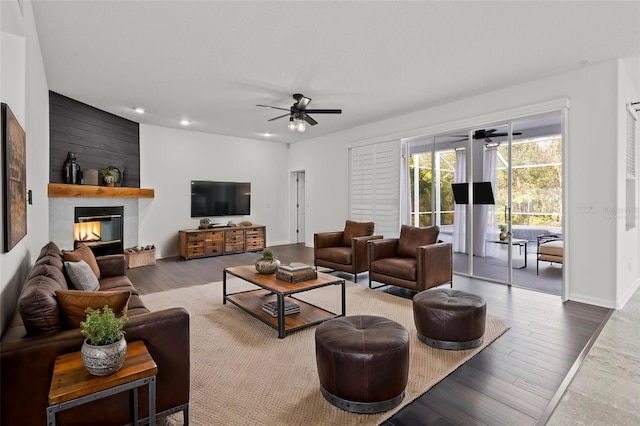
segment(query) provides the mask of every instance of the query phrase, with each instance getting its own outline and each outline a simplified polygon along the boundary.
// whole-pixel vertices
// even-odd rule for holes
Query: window
[[[631,109],[627,108],[628,113],[627,122],[626,160],[625,168],[626,180],[625,230],[629,230],[636,227],[636,174],[637,169],[636,152],[637,124],[637,118]]]
[[[562,227],[562,140],[560,135],[551,135],[542,137],[517,140],[512,143],[512,221],[512,225]],[[498,147],[497,194],[496,205],[501,206],[507,205],[507,168],[508,148],[505,144]],[[506,223],[504,216],[504,210],[498,209],[498,223]]]
[[[453,190],[451,184],[455,182],[456,160],[456,153],[455,150],[437,151],[433,156],[431,152],[414,153],[409,158],[409,174],[411,209],[411,222],[412,226],[449,225],[453,224],[454,206]]]
[[[400,216],[400,141],[393,141],[351,148],[350,163],[351,180],[350,219],[356,221],[375,221],[375,233],[386,236],[397,235],[399,231]]]

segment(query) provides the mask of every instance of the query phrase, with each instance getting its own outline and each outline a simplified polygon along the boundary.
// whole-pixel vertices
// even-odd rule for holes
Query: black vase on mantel
[[[67,184],[82,184],[82,170],[80,166],[76,162],[76,154],[72,152],[69,152],[64,164],[62,171],[63,181]]]

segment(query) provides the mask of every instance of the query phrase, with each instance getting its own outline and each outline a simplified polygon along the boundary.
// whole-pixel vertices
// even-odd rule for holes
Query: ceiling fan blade
[[[501,132],[503,133],[491,133],[486,135],[487,139],[489,137],[495,137],[506,136],[509,134],[507,133]],[[512,135],[520,135],[523,133],[519,132],[513,132]]]
[[[291,110],[287,108],[283,108],[272,106],[266,105],[256,104],[256,106],[261,107],[263,107],[271,109],[275,109],[287,111]]]
[[[304,120],[308,123],[313,126],[314,125],[318,124],[317,121],[312,118],[306,114],[304,116]]]
[[[308,113],[321,114],[339,114],[343,113],[341,109],[308,109],[310,110],[304,110]]]
[[[473,136],[474,140],[478,139],[485,140],[491,137],[495,137],[506,136],[509,134],[507,133],[494,133],[498,129],[492,129],[488,130],[478,130],[474,131]],[[463,138],[458,140],[449,142],[452,143],[458,142],[469,139],[467,135],[446,135],[446,137],[454,137]],[[512,135],[521,135],[521,132],[513,132]]]
[[[290,113],[289,113],[282,115],[268,120],[268,121],[272,121],[288,116],[290,116]]]

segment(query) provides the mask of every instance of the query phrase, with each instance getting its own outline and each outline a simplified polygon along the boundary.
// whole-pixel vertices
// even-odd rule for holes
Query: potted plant
[[[85,321],[80,322],[81,332],[85,339],[81,348],[82,361],[91,375],[104,376],[118,371],[122,366],[126,355],[127,345],[124,335],[123,328],[128,319],[125,315],[117,317],[109,306],[105,305],[102,310],[86,308],[87,316]]]
[[[111,187],[115,186],[117,176],[114,170],[108,167],[106,168],[101,170],[101,174],[106,185]]]
[[[280,261],[276,259],[272,249],[266,248],[262,251],[262,255],[255,263],[255,267],[258,273],[270,274],[275,273],[277,269],[280,265]]]
[[[199,228],[201,229],[205,229],[209,228],[211,223],[210,219],[206,218],[202,218],[201,220],[200,218],[200,224]]]
[[[504,241],[507,237],[507,226],[503,224],[499,224],[501,225],[498,225],[500,233],[499,235],[499,239],[502,241]]]

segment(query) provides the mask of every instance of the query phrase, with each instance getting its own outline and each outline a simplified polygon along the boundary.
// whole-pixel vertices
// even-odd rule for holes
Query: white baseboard
[[[599,306],[611,309],[616,309],[616,302],[611,300],[582,295],[580,294],[570,293],[567,300],[571,301],[589,304],[592,305]]]
[[[632,284],[626,293],[622,295],[622,298],[618,300],[616,305],[616,309],[623,309],[623,308],[630,299],[640,287],[640,278],[638,278],[633,285]]]

